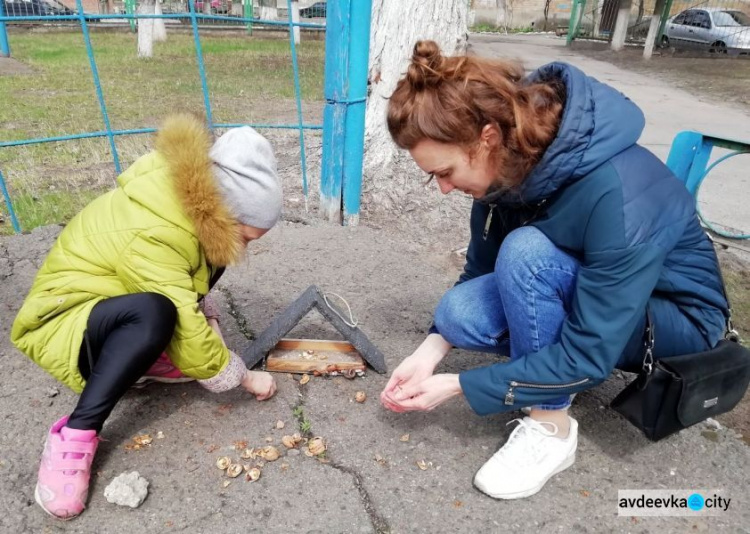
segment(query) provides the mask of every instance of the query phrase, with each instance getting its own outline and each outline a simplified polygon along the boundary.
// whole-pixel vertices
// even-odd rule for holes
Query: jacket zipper
[[[489,204],[490,208],[485,224],[483,234],[483,241],[487,239],[491,225],[496,204]],[[544,199],[536,205],[536,210],[534,214],[527,220],[522,222],[521,226],[525,226],[537,218],[540,212],[542,207],[547,203],[547,199]]]
[[[513,405],[515,397],[514,396],[513,389],[517,387],[524,387],[542,389],[561,389],[581,385],[590,381],[589,377],[574,382],[556,385],[544,384],[534,384],[514,381],[510,381],[510,386],[506,395],[504,405]]]
[[[487,241],[486,240],[488,236],[490,228],[492,222],[493,214],[496,204],[490,204],[490,210],[485,223],[483,234],[483,240]]]

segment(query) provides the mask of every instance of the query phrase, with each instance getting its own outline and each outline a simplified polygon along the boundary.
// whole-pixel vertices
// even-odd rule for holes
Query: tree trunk
[[[139,58],[151,58],[153,55],[153,41],[154,37],[153,33],[154,19],[138,19],[137,28],[138,26],[138,42],[137,49]],[[137,12],[140,14],[154,14],[155,10],[154,0],[142,0],[139,4]]]
[[[629,22],[630,13],[633,0],[620,0],[618,13],[614,31],[612,36],[611,49],[614,51],[618,51],[623,49],[625,44]]]
[[[266,20],[275,21],[278,17],[277,0],[259,0],[259,19]]]
[[[650,21],[649,29],[644,48],[644,52],[643,55],[644,59],[650,59],[652,55],[654,46],[658,37],[658,33],[666,0],[657,0],[655,6],[652,17]]]
[[[498,28],[505,26],[505,27],[507,32],[506,19],[507,15],[506,6],[506,0],[496,0],[496,15],[495,26]]]
[[[153,37],[154,41],[159,42],[165,42],[167,39],[167,35],[165,23],[165,19],[154,19],[153,33]],[[162,15],[162,9],[160,0],[156,0],[155,5],[155,14]]]
[[[420,180],[414,180],[414,167],[407,173],[399,172],[397,163],[403,160],[404,154],[398,150],[390,137],[385,120],[388,99],[405,70],[411,57],[415,41],[422,39],[434,39],[446,56],[464,52],[467,40],[468,1],[464,0],[399,0],[373,0],[370,46],[370,62],[369,73],[370,91],[366,114],[365,152],[363,188],[363,203],[371,208],[389,210],[399,208],[415,189],[416,195],[425,196]]]

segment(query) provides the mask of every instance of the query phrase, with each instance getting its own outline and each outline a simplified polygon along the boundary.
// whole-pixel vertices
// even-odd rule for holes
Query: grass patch
[[[12,30],[9,38],[14,59],[30,68],[31,74],[0,74],[0,93],[4,102],[0,109],[0,140],[5,141],[39,138],[103,130],[104,125],[81,32],[72,30],[68,32],[40,33]],[[156,127],[168,113],[178,111],[205,112],[192,34],[170,32],[167,43],[155,43],[153,58],[146,60],[136,58],[136,35],[128,33],[93,33],[91,39],[111,126],[115,129]],[[292,124],[297,122],[290,46],[288,41],[251,37],[239,32],[231,34],[201,34],[201,42],[214,123]],[[64,222],[91,198],[114,183],[115,174],[108,142],[102,138],[0,149],[0,167],[7,181],[17,214],[25,231],[43,224]],[[306,103],[305,122],[318,122],[323,100],[324,41],[307,41],[297,47],[300,73],[301,96]],[[117,137],[116,142],[123,169],[151,147],[149,136]],[[0,226],[0,233],[12,233],[7,216],[6,223]]]
[[[744,270],[732,270],[724,268],[723,272],[728,293],[731,302],[734,327],[739,332],[741,337],[746,345],[750,342],[750,271]]]

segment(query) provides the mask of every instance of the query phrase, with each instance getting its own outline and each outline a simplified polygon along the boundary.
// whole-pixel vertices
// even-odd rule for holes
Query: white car
[[[666,47],[671,46],[677,48],[699,48],[721,53],[731,51],[742,53],[750,53],[750,16],[736,9],[714,8],[693,8],[684,11],[667,21],[661,44]]]

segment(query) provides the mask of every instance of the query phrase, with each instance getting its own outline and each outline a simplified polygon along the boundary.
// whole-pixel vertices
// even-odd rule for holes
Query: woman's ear
[[[482,129],[480,136],[480,143],[484,148],[488,148],[493,149],[499,146],[501,141],[501,134],[497,126],[493,124],[486,124]]]

